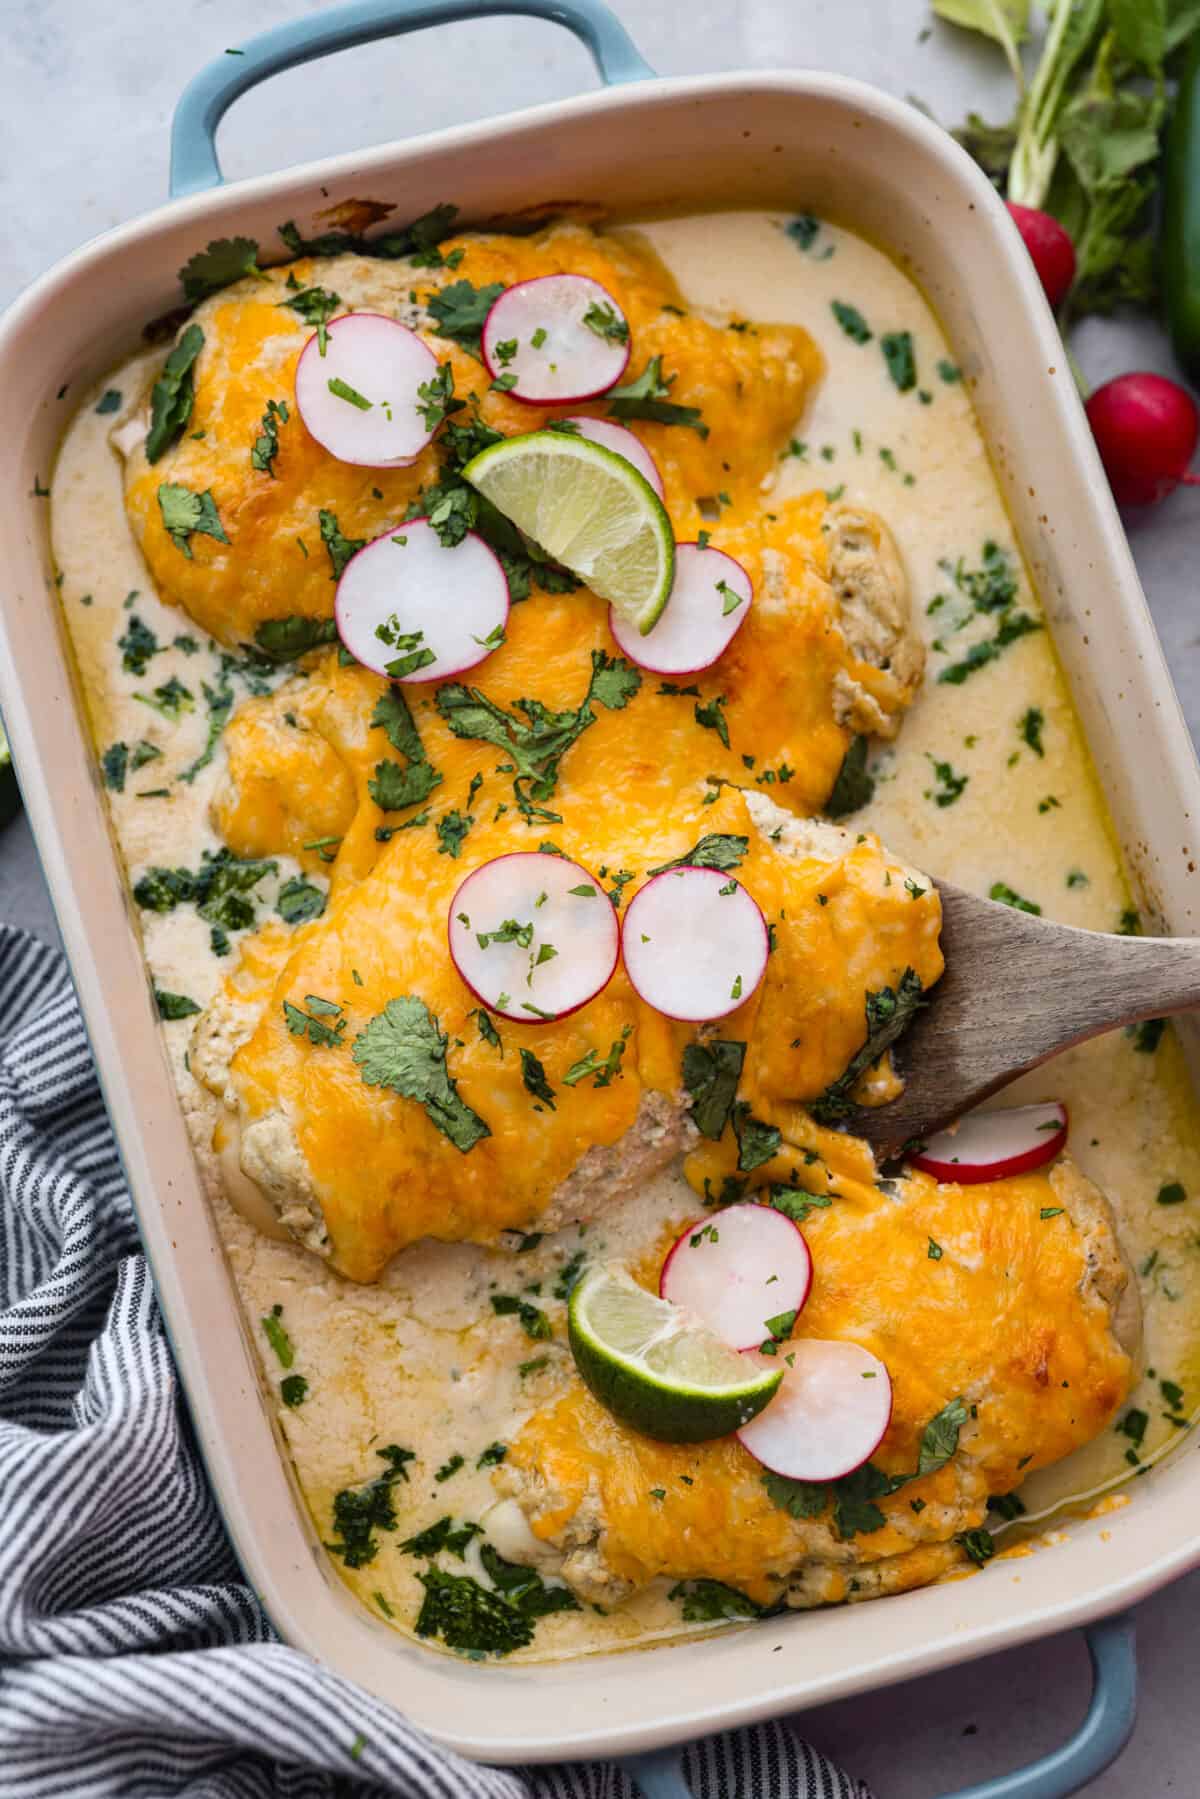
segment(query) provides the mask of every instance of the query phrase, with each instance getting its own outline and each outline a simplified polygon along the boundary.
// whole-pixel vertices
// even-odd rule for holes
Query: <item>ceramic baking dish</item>
[[[501,1763],[657,1751],[699,1733],[816,1704],[1109,1616],[1200,1561],[1200,1467],[1190,1442],[1138,1485],[1135,1503],[1103,1520],[1072,1525],[1062,1545],[976,1578],[651,1652],[533,1668],[477,1667],[415,1647],[374,1619],[343,1588],[319,1547],[274,1433],[233,1287],[196,1173],[158,1030],[136,928],[76,696],[50,568],[44,486],[76,395],[137,343],[143,324],[177,302],[176,269],[207,239],[242,233],[271,244],[277,223],[356,196],[392,201],[406,218],[450,197],[469,221],[551,200],[596,201],[615,214],[750,205],[817,209],[890,250],[932,300],[966,372],[1024,553],[1040,589],[1143,907],[1163,932],[1197,932],[1195,855],[1200,773],[1050,313],[997,195],[957,146],[916,110],[852,80],[803,71],[656,80],[599,0],[369,1],[270,32],[201,74],[183,98],[175,131],[172,204],[87,245],[32,287],[0,326],[0,381],[7,426],[0,452],[0,701],[202,1449],[239,1556],[283,1637],[400,1707],[418,1725],[468,1755]],[[222,187],[211,134],[231,99],[273,70],[374,36],[493,11],[552,17],[588,42],[610,88],[582,98]],[[1101,1676],[1082,1735],[1044,1764],[979,1792],[1046,1798],[1072,1790],[1117,1751],[1132,1720],[1133,1664],[1129,1626],[1111,1623],[1090,1633]],[[672,1758],[660,1753],[637,1764],[646,1794],[683,1793]]]

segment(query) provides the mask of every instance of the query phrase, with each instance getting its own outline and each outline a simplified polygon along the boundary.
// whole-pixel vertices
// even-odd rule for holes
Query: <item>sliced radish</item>
[[[449,950],[460,975],[484,1005],[502,1017],[525,1023],[561,1018],[583,1006],[606,986],[617,964],[620,933],[616,914],[601,885],[586,868],[564,858],[536,852],[505,854],[480,866],[461,883],[450,904]]]
[[[780,1345],[777,1353],[785,1368],[782,1384],[762,1413],[736,1433],[739,1440],[755,1459],[774,1472],[795,1480],[832,1481],[852,1472],[871,1457],[887,1431],[892,1409],[892,1388],[886,1365],[863,1347],[850,1341],[799,1338]]]
[[[686,1021],[717,1019],[736,1009],[754,992],[765,972],[769,950],[768,927],[756,902],[738,882],[722,870],[688,867],[668,870],[648,880],[626,908],[621,937],[625,968],[634,987],[646,1003],[667,1016]]]
[[[335,594],[335,618],[341,642],[357,661],[378,674],[389,674],[403,682],[440,680],[470,668],[486,658],[502,642],[510,604],[507,578],[497,556],[477,533],[468,532],[457,546],[447,550],[427,519],[407,521],[366,545],[346,563]]]
[[[352,313],[332,320],[326,328],[323,355],[319,332],[309,339],[296,365],[295,400],[308,432],[332,455],[342,462],[371,467],[403,466],[412,462],[434,435],[422,409],[419,388],[438,374],[438,359],[415,332],[392,318],[372,313]]]
[[[617,383],[630,357],[629,326],[612,295],[598,282],[579,275],[561,274],[534,278],[508,287],[493,304],[484,323],[481,339],[483,360],[492,379],[515,399],[532,404],[549,404],[592,399]]]
[[[971,1113],[951,1127],[930,1137],[910,1159],[913,1165],[946,1182],[972,1184],[1026,1172],[1052,1161],[1065,1146],[1068,1130],[1067,1108],[1056,1101],[1039,1105]]]
[[[694,1313],[733,1349],[755,1349],[773,1337],[789,1337],[796,1317],[807,1299],[812,1277],[812,1261],[804,1238],[796,1224],[780,1212],[760,1204],[737,1204],[714,1212],[690,1226],[670,1250],[660,1274],[659,1296]]]
[[[696,544],[676,544],[675,575],[668,602],[653,628],[645,635],[610,608],[609,627],[614,639],[629,658],[652,672],[670,675],[696,672],[711,665],[722,654],[749,614],[753,591],[752,582],[742,565],[722,551]]]
[[[650,453],[631,430],[612,421],[580,415],[561,421],[575,426],[581,436],[599,444],[626,459],[640,472],[661,500],[664,496],[664,487],[658,467]]]

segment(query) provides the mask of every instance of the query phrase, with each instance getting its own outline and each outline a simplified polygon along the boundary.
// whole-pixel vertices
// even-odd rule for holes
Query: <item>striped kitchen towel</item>
[[[60,955],[11,927],[0,928],[0,1799],[167,1799],[333,1799],[334,1795],[392,1794],[424,1799],[630,1799],[629,1775],[611,1764],[502,1771],[473,1765],[436,1746],[385,1705],[279,1641],[234,1560],[194,1444],[68,973]],[[865,1788],[775,1724],[703,1742],[687,1753],[688,1782],[702,1799],[871,1799]]]

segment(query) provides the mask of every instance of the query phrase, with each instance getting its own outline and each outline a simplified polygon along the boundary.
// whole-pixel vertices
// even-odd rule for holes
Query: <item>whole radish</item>
[[[1123,506],[1141,506],[1160,502],[1180,484],[1200,485],[1200,476],[1187,472],[1200,436],[1200,412],[1188,391],[1168,378],[1145,371],[1124,374],[1097,388],[1085,402],[1088,418],[1117,503]]]
[[[1074,279],[1076,267],[1075,250],[1070,236],[1056,219],[1042,211],[1009,201],[1008,209],[1028,250],[1051,307],[1056,310],[1064,300]]]

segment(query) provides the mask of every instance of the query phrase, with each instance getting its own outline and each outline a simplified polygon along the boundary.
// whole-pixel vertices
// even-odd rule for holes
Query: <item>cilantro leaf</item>
[[[960,1533],[955,1538],[967,1555],[980,1568],[996,1554],[995,1542],[990,1532],[982,1527]]]
[[[339,580],[346,564],[355,553],[364,546],[366,540],[356,540],[345,537],[341,532],[336,515],[331,510],[321,509],[318,514],[320,534],[328,552],[332,569],[332,580]]]
[[[124,792],[129,756],[128,745],[121,740],[112,744],[102,753],[101,764],[105,784],[111,791]]]
[[[624,385],[611,388],[607,395],[609,416],[621,419],[642,419],[663,424],[685,427],[696,431],[703,439],[708,437],[709,429],[699,409],[674,403],[668,398],[677,376],[664,377],[662,369],[662,355],[655,355],[647,364],[641,375]]]
[[[523,1083],[528,1091],[537,1099],[548,1105],[551,1110],[555,1110],[555,1092],[549,1085],[542,1063],[529,1049],[522,1047],[520,1053]]]
[[[906,330],[884,334],[880,339],[880,347],[891,379],[900,392],[909,392],[916,386],[916,365],[912,333]]]
[[[134,899],[141,908],[166,914],[182,903],[194,903],[202,919],[227,931],[249,928],[255,921],[255,909],[249,896],[262,879],[278,870],[275,861],[240,861],[226,848],[216,853],[204,852],[200,868],[194,872],[185,868],[149,867],[133,888]]]
[[[406,226],[368,239],[361,230],[332,229],[310,239],[303,238],[293,220],[276,227],[279,235],[293,256],[329,257],[350,252],[390,260],[412,257],[415,252],[427,253],[451,233],[458,209],[455,205],[441,203]],[[394,209],[389,205],[368,200],[356,204],[368,224],[387,216]]]
[[[827,1483],[796,1480],[769,1472],[761,1477],[761,1482],[773,1504],[786,1511],[796,1520],[817,1518],[822,1514],[828,1501],[831,1486]]]
[[[205,250],[194,253],[179,272],[179,277],[186,299],[197,302],[248,275],[262,275],[257,263],[258,245],[255,240],[240,236],[211,241]]]
[[[192,559],[191,536],[195,534],[207,535],[226,545],[230,541],[222,526],[211,488],[199,494],[179,483],[162,483],[156,491],[163,524],[175,545],[187,559]]]
[[[744,1173],[751,1172],[771,1159],[779,1150],[782,1144],[782,1135],[779,1129],[754,1117],[747,1102],[738,1102],[733,1105],[731,1114],[734,1132],[738,1145],[738,1170]]]
[[[823,1124],[832,1124],[848,1116],[854,1105],[849,1096],[858,1079],[905,1030],[923,1003],[923,985],[913,968],[906,967],[896,988],[889,986],[866,994],[865,1003],[867,1035],[864,1043],[843,1072],[808,1109],[815,1120]]]
[[[288,1001],[283,1001],[282,1008],[289,1034],[303,1038],[307,1037],[313,1047],[340,1048],[347,1021],[341,1005],[311,994],[305,996],[305,1011]]]
[[[151,424],[144,443],[144,452],[148,463],[155,463],[181,436],[191,416],[194,399],[194,381],[193,366],[204,344],[204,333],[197,324],[191,323],[186,328],[165,361],[161,374],[154,384],[151,397]]]
[[[154,632],[142,622],[136,614],[131,614],[126,630],[118,640],[118,646],[122,652],[122,667],[126,672],[139,676],[144,674],[149,660],[161,647]]]
[[[918,1476],[934,1472],[946,1464],[957,1451],[960,1428],[967,1420],[969,1412],[963,1398],[959,1396],[950,1402],[928,1422],[924,1430],[920,1444],[917,1471]]]
[[[460,813],[457,809],[452,809],[438,820],[436,828],[439,844],[439,854],[445,854],[456,860],[460,856],[463,843],[475,821],[473,815]]]
[[[504,283],[495,282],[476,289],[468,280],[460,279],[429,295],[426,300],[427,309],[435,321],[434,329],[438,335],[454,341],[477,358],[481,357],[481,330],[492,305],[504,290]]]
[[[532,1642],[535,1622],[500,1594],[486,1589],[469,1576],[447,1573],[432,1564],[418,1576],[426,1591],[414,1628],[418,1637],[439,1637],[449,1648],[469,1653],[505,1655]]]
[[[316,326],[319,354],[325,356],[328,339],[327,325],[341,304],[341,298],[337,293],[320,286],[314,286],[294,292],[278,304],[282,307],[287,307],[296,312],[303,321]]]
[[[325,909],[327,896],[321,889],[300,874],[292,877],[280,887],[277,898],[277,912],[284,922],[293,925],[303,923],[321,916]]]
[[[282,1320],[282,1305],[276,1304],[270,1313],[259,1319],[264,1332],[280,1364],[286,1370],[292,1367],[294,1360],[294,1347]]]
[[[154,987],[154,997],[160,1018],[167,1020],[177,1020],[198,1014],[202,1009],[195,1001],[186,996],[163,990]]]
[[[746,1043],[729,1040],[711,1040],[705,1043],[693,1042],[685,1047],[682,1060],[682,1081],[691,1096],[691,1117],[701,1135],[714,1141],[720,1138],[729,1119],[746,1055]]]
[[[473,1522],[466,1522],[456,1527],[452,1516],[445,1515],[419,1533],[400,1542],[399,1549],[405,1554],[432,1558],[443,1552],[453,1553],[462,1559],[466,1547],[474,1538],[482,1534],[482,1526]]]
[[[406,760],[404,766],[387,758],[378,763],[368,783],[368,792],[384,811],[399,810],[424,800],[443,779],[441,772],[428,763],[423,744],[406,700],[399,686],[393,683],[377,703],[371,717],[370,726],[384,729],[390,743]]]
[[[333,1507],[333,1525],[337,1540],[325,1544],[326,1548],[342,1557],[346,1567],[357,1568],[372,1562],[378,1551],[377,1530],[395,1530],[397,1522],[393,1489],[399,1481],[408,1482],[407,1464],[416,1458],[413,1452],[393,1444],[375,1452],[388,1466],[376,1478],[358,1489],[342,1489],[335,1497]]]
[[[723,694],[713,696],[708,702],[697,701],[693,709],[696,722],[703,727],[714,730],[717,734],[725,748],[730,748],[730,739],[728,727],[724,714],[727,696]]]
[[[231,714],[235,697],[233,690],[227,680],[214,689],[208,682],[202,682],[202,689],[208,708],[208,719],[206,741],[199,755],[181,774],[181,779],[190,784],[202,770],[212,762],[218,742]]]
[[[414,994],[390,999],[382,1013],[373,1018],[354,1042],[352,1053],[367,1086],[385,1086],[423,1106],[430,1120],[460,1152],[466,1153],[480,1140],[491,1135],[489,1127],[461,1098],[446,1065],[447,1038],[424,1002]]]
[[[734,834],[710,833],[704,835],[689,851],[669,862],[649,869],[646,873],[653,875],[688,866],[730,871],[738,867],[748,850],[749,840],[747,836]]]
[[[959,685],[979,669],[994,661],[1004,649],[1024,636],[1042,630],[1042,624],[1023,612],[1006,613],[994,636],[974,644],[961,659],[942,668],[938,675],[938,682]]]
[[[304,615],[293,614],[283,617],[264,620],[255,628],[254,639],[256,647],[273,662],[281,663],[293,661],[314,648],[339,641],[334,618],[316,618]]]
[[[505,1560],[490,1542],[483,1545],[480,1552],[482,1565],[499,1592],[526,1617],[535,1618],[563,1611],[581,1610],[577,1597],[564,1585],[551,1585],[545,1582],[535,1568]]]
[[[831,309],[837,322],[845,334],[855,342],[862,344],[870,340],[873,333],[860,312],[850,304],[836,299],[831,304]]]
[[[774,1185],[770,1189],[769,1204],[796,1223],[803,1223],[813,1210],[829,1209],[832,1204],[832,1196],[812,1194],[803,1189]]]
[[[280,424],[288,422],[289,410],[286,402],[269,399],[261,421],[260,431],[251,448],[251,465],[256,471],[267,473],[271,478],[275,478],[274,462],[279,446],[278,429]]]
[[[874,796],[875,780],[867,768],[868,738],[864,735],[856,735],[845,754],[833,787],[824,808],[826,815],[835,820],[851,815],[869,803]]]
[[[874,1501],[894,1491],[893,1480],[869,1462],[834,1483],[834,1525],[839,1537],[845,1542],[857,1534],[869,1534],[882,1528],[886,1521],[885,1515]]]
[[[512,714],[490,700],[481,690],[453,682],[443,684],[436,692],[435,705],[453,734],[461,738],[488,741],[506,753],[513,767],[513,789],[519,808],[528,821],[538,818],[558,823],[558,814],[548,813],[541,803],[554,795],[561,758],[595,720],[594,701],[612,709],[621,709],[640,688],[641,674],[620,658],[610,658],[604,651],[592,651],[592,675],[585,698],[578,708],[554,712],[535,699],[518,699]]]
[[[687,1622],[734,1621],[757,1619],[763,1615],[763,1608],[741,1591],[715,1579],[699,1578],[679,1582],[669,1590],[668,1599],[680,1602],[682,1619]]]
[[[493,1294],[491,1300],[493,1312],[498,1316],[516,1316],[526,1336],[532,1340],[550,1340],[554,1334],[547,1315],[529,1300],[515,1295]]]

